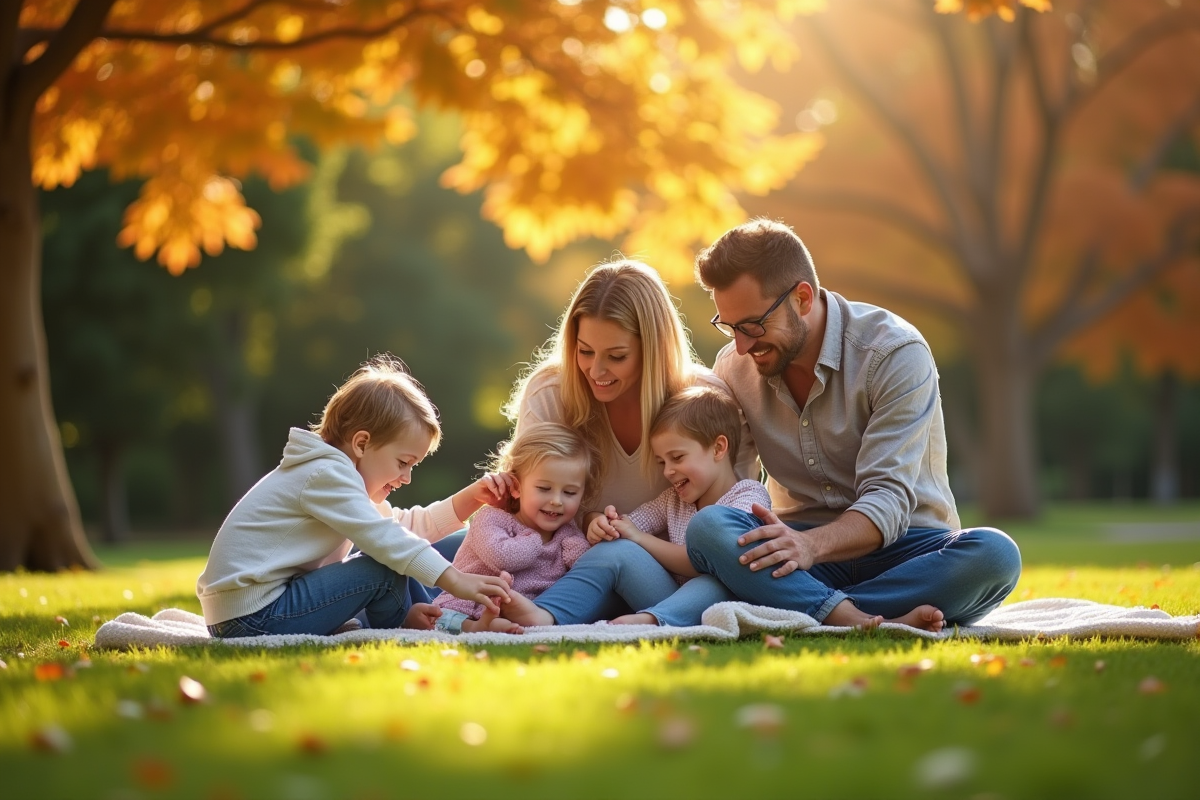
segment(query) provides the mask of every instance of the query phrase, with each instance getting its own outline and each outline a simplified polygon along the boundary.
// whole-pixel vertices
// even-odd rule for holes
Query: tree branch
[[[971,237],[946,172],[935,160],[917,134],[884,99],[882,94],[850,62],[847,56],[834,41],[825,25],[814,14],[803,19],[813,32],[817,42],[837,71],[867,102],[909,149],[935,190],[952,225],[959,254],[969,277],[978,289],[982,289],[981,256]]]
[[[1192,103],[1183,110],[1161,135],[1143,161],[1134,169],[1130,179],[1131,186],[1136,192],[1144,189],[1154,174],[1158,170],[1173,144],[1183,136],[1200,117],[1200,94],[1198,94]]]
[[[780,194],[806,205],[818,206],[824,209],[858,214],[878,220],[901,230],[913,237],[942,251],[951,256],[956,255],[955,245],[951,237],[903,207],[882,199],[847,191],[821,190],[807,190],[793,183]]]
[[[1045,326],[1031,340],[1030,354],[1036,366],[1044,365],[1065,340],[1110,312],[1136,292],[1145,287],[1159,276],[1192,246],[1196,245],[1197,229],[1200,224],[1200,207],[1193,207],[1178,216],[1168,229],[1166,240],[1159,252],[1145,259],[1121,279],[1116,281],[1089,305],[1077,304],[1071,313],[1056,314],[1052,322]]]
[[[997,200],[1000,193],[999,180],[1003,160],[1004,146],[1005,111],[1007,107],[1009,82],[1012,74],[1013,52],[1013,37],[1010,25],[990,18],[984,24],[991,51],[993,69],[991,85],[992,98],[985,123],[985,141],[981,144],[982,157],[984,161],[981,179],[983,185],[992,188],[983,199],[985,230],[989,245],[994,252],[1000,252],[1001,224],[998,211]]]
[[[276,40],[258,40],[251,42],[237,42],[211,35],[211,28],[202,28],[192,32],[168,34],[146,31],[104,29],[99,35],[114,41],[143,41],[153,43],[180,45],[184,44],[212,46],[218,48],[236,51],[265,50],[278,51],[299,49],[337,39],[374,39],[385,35],[398,28],[411,23],[414,19],[424,16],[443,16],[441,10],[417,6],[399,16],[370,27],[346,26],[331,28],[288,42]]]
[[[10,82],[20,67],[25,50],[17,51],[17,46],[19,35],[19,19],[21,3],[11,3],[0,9],[0,62],[0,96],[8,101],[12,87]],[[10,118],[9,110],[5,103],[0,103],[0,131],[4,131]]]
[[[980,191],[978,180],[975,140],[965,82],[964,68],[949,26],[951,22],[945,14],[937,13],[931,4],[927,9],[930,27],[933,31],[943,58],[950,82],[954,114],[964,152],[964,157],[971,177],[972,187],[978,199]]]
[[[50,39],[46,49],[38,59],[18,69],[14,88],[14,108],[31,108],[39,96],[57,80],[86,45],[96,37],[116,0],[79,0],[67,21]]]
[[[928,294],[914,289],[907,284],[881,279],[873,273],[869,278],[871,291],[885,295],[891,300],[923,310],[945,320],[956,328],[970,324],[970,316],[967,310],[949,300],[933,297]],[[842,275],[853,276],[860,270],[845,266],[831,268],[827,264],[823,269],[827,272],[835,271]]]

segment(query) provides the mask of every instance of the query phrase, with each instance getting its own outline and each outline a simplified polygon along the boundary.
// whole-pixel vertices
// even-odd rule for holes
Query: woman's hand
[[[586,534],[589,544],[593,545],[603,541],[608,541],[619,538],[620,534],[613,526],[613,521],[620,518],[614,506],[608,505],[602,514],[597,514],[587,526]]]

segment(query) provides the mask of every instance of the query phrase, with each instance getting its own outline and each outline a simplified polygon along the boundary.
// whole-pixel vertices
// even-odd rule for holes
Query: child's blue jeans
[[[414,602],[430,602],[429,590],[417,581],[394,571],[362,553],[358,553],[342,562],[328,565],[290,579],[283,594],[265,608],[248,615],[208,626],[211,636],[222,638],[233,638],[273,634],[303,634],[330,635],[360,611],[364,611],[371,628],[400,628]]]
[[[534,600],[537,605],[553,615],[557,624],[591,623],[601,619],[610,619],[633,610],[652,613],[660,625],[687,626],[700,624],[702,612],[715,603],[737,599],[716,578],[703,574],[680,586],[666,569],[643,547],[625,538],[598,543],[585,552],[565,575]]]

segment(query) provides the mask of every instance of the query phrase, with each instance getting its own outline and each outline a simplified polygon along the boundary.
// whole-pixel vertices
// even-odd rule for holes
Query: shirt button
[[[827,492],[832,490],[832,485],[828,484],[826,484],[824,488]]]
[[[802,426],[806,427],[809,425],[809,421],[807,418],[803,419],[802,420]]]
[[[809,465],[813,465],[815,463],[815,459],[811,458],[810,457],[807,461],[807,462]]]

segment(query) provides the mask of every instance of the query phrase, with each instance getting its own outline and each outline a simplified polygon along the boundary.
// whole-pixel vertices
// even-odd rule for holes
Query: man
[[[912,325],[882,308],[854,302],[820,287],[810,255],[791,227],[761,218],[730,230],[696,258],[696,279],[709,291],[718,312],[711,323],[734,341],[718,354],[714,368],[741,404],[765,472],[774,512],[756,505],[754,515],[717,505],[701,510],[687,528],[689,558],[699,571],[715,575],[743,601],[801,611],[828,625],[871,628],[886,620],[937,632],[947,623],[969,625],[999,605],[1015,586],[1021,567],[1019,549],[1007,535],[992,528],[961,529],[946,470],[946,443],[936,368],[926,341]]]

